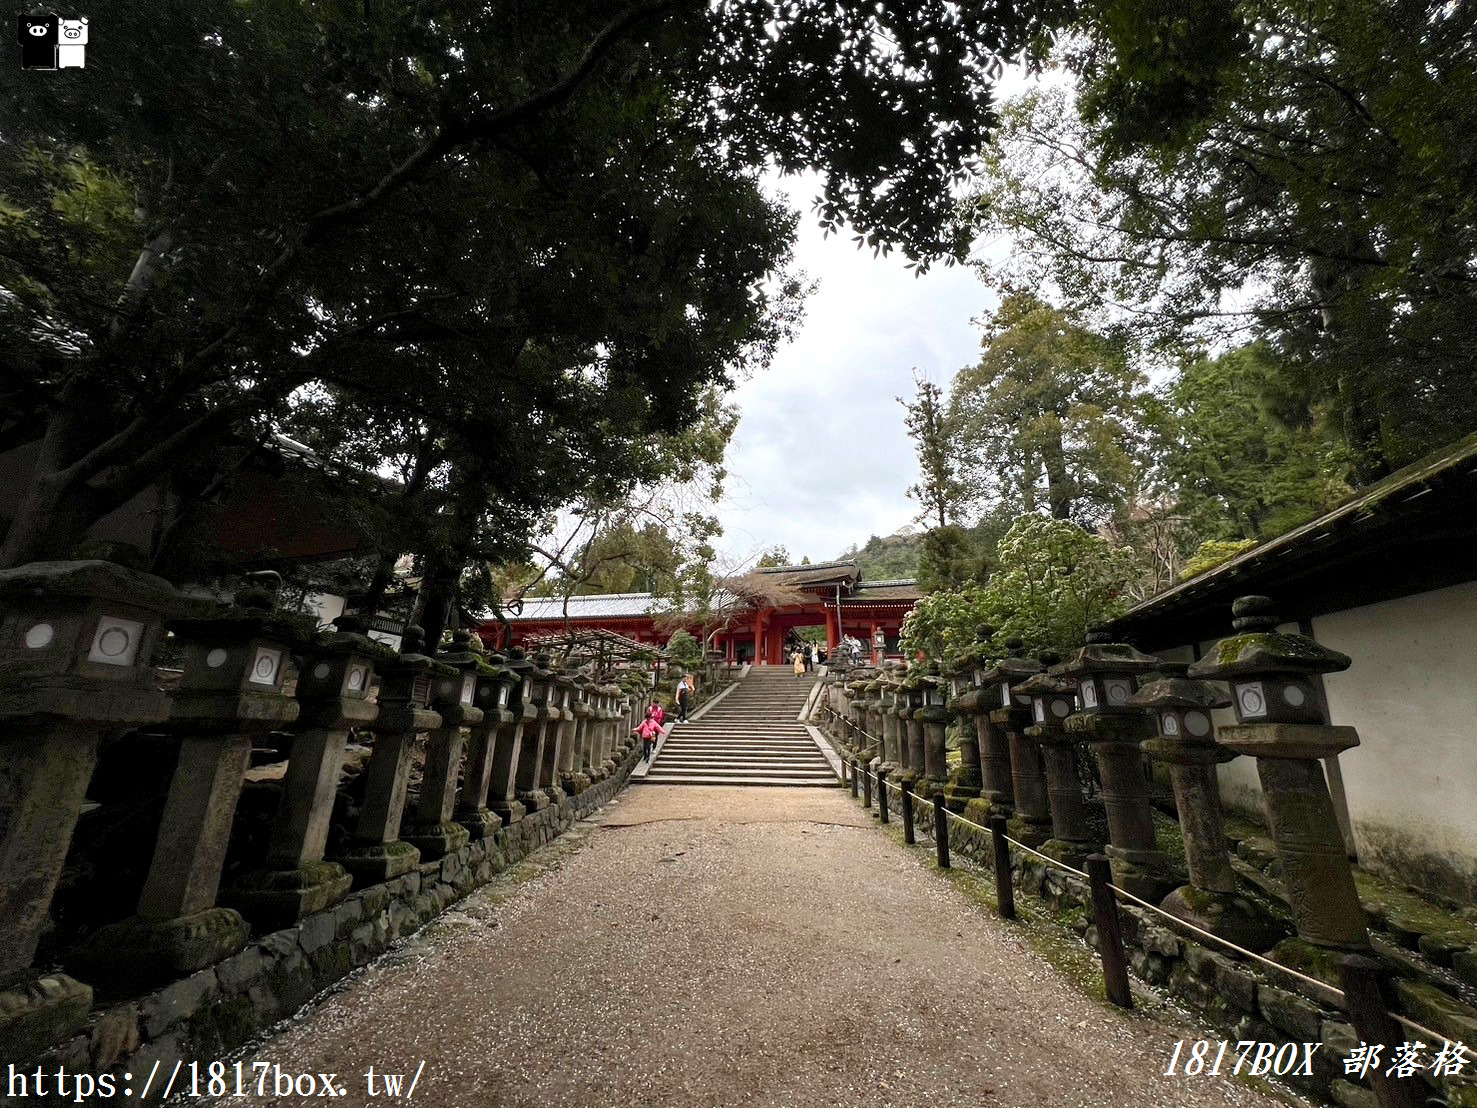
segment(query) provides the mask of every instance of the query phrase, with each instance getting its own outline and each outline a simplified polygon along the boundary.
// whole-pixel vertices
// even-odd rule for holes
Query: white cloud
[[[743,416],[728,454],[729,496],[720,513],[726,531],[720,546],[731,556],[742,556],[762,546],[783,544],[795,558],[827,559],[874,533],[886,536],[909,522],[918,508],[904,493],[917,478],[917,464],[896,397],[910,395],[914,366],[945,386],[958,369],[978,358],[979,333],[970,321],[994,304],[994,297],[967,268],[939,266],[916,278],[899,255],[874,257],[845,235],[824,238],[809,211],[816,184],[803,178],[774,182],[803,216],[796,249],[797,264],[820,284],[809,300],[797,340],[779,352],[770,370],[741,385],[733,397]]]

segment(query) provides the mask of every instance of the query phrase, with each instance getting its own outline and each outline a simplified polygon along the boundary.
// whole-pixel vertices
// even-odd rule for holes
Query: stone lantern
[[[524,682],[524,699],[532,703],[535,715],[523,730],[523,745],[518,764],[517,797],[530,812],[537,812],[549,807],[551,800],[549,792],[542,788],[540,776],[544,761],[545,744],[553,741],[549,728],[562,720],[562,710],[558,708],[554,692],[556,675],[549,667],[550,656],[541,653],[535,656]]]
[[[1026,738],[1040,744],[1048,792],[1052,837],[1039,847],[1042,852],[1076,868],[1082,868],[1088,855],[1098,849],[1090,832],[1074,740],[1066,732],[1065,721],[1076,708],[1074,683],[1042,671],[1014,687],[1015,693],[1030,696],[1033,724],[1025,729]],[[1056,665],[1059,656],[1044,653],[1040,660],[1048,667]]]
[[[572,701],[575,686],[572,672],[563,669],[555,671],[548,707],[550,718],[546,734],[539,785],[549,794],[551,803],[556,805],[568,795],[561,785],[560,769],[563,750],[572,742],[571,733],[576,717],[572,710]]]
[[[128,728],[159,722],[168,715],[169,702],[154,684],[151,660],[166,615],[189,612],[193,604],[162,579],[104,561],[37,562],[0,572],[0,823],[0,918],[5,934],[0,961],[0,1054],[18,1061],[82,1026],[91,1006],[91,989],[64,975],[33,973],[31,966],[103,738]]]
[[[943,788],[949,777],[947,754],[947,728],[949,713],[946,706],[948,694],[947,683],[941,675],[938,663],[932,662],[919,682],[922,703],[914,711],[914,718],[918,723],[923,734],[924,772],[926,779],[924,790],[930,794]]]
[[[520,821],[528,809],[516,796],[526,730],[538,719],[531,697],[533,664],[518,647],[511,647],[503,658],[507,674],[506,722],[500,724],[495,734],[492,771],[487,805],[508,827]]]
[[[1038,662],[1020,656],[1024,644],[1017,638],[1003,644],[1009,655],[998,661],[980,676],[984,685],[999,689],[1000,707],[992,711],[989,717],[993,728],[1004,733],[1010,761],[1013,811],[1009,826],[1012,837],[1034,848],[1049,839],[1051,825],[1046,781],[1040,747],[1025,736],[1025,729],[1032,725],[1032,707],[1030,695],[1015,692],[1015,687],[1042,670]]]
[[[184,675],[173,696],[168,730],[180,737],[180,747],[136,916],[102,928],[67,958],[87,979],[118,995],[129,995],[212,964],[246,945],[248,924],[236,910],[215,905],[233,821],[255,735],[293,723],[299,717],[299,703],[282,691],[291,660],[312,642],[316,623],[308,616],[276,611],[281,576],[271,571],[250,575],[231,606],[206,615],[168,621],[166,626],[185,647]]]
[[[872,642],[874,657],[874,664],[880,664],[885,653],[886,643],[886,638],[885,633],[880,626],[874,630]]]
[[[453,704],[460,694],[462,673],[421,653],[425,633],[413,624],[403,631],[400,656],[382,666],[378,716],[370,727],[375,736],[371,756],[365,771],[364,797],[352,835],[338,860],[353,877],[356,888],[381,883],[404,874],[416,866],[421,856],[416,846],[400,840],[413,748],[417,734],[441,728],[442,717],[430,707],[438,682],[447,683]]]
[[[976,721],[983,709],[980,702],[980,691],[971,678],[973,671],[966,660],[963,664],[957,664],[947,675],[948,695],[947,710],[959,725],[960,764],[950,775],[944,791],[947,803],[951,810],[963,812],[968,802],[980,796],[983,783]]]
[[[1161,906],[1165,911],[1240,946],[1264,952],[1284,936],[1282,930],[1269,915],[1240,893],[1227,850],[1215,767],[1237,755],[1215,741],[1211,711],[1229,706],[1230,700],[1216,685],[1186,677],[1187,663],[1162,662],[1156,678],[1149,680],[1130,700],[1131,705],[1152,710],[1158,721],[1159,736],[1144,742],[1143,749],[1168,765],[1185,849],[1190,882],[1168,894]]]
[[[918,682],[918,674],[899,669],[894,711],[898,720],[898,735],[900,760],[899,780],[905,780],[911,788],[925,775],[923,721],[915,718],[915,712],[924,704],[923,691]]]
[[[472,728],[469,735],[465,770],[452,817],[468,831],[472,839],[490,838],[502,824],[502,818],[488,807],[488,797],[497,749],[497,736],[512,724],[514,717],[509,705],[514,679],[514,673],[504,666],[502,655],[493,655],[484,659],[477,673],[473,703],[484,713],[481,722]]]
[[[1129,644],[1111,642],[1105,629],[1095,629],[1088,634],[1088,642],[1055,671],[1076,681],[1082,694],[1082,708],[1066,722],[1067,734],[1090,745],[1098,766],[1111,841],[1106,848],[1116,885],[1142,898],[1157,901],[1181,883],[1157,844],[1141,744],[1157,732],[1157,721],[1130,702],[1138,676],[1157,669],[1161,660],[1141,653]]]
[[[1299,938],[1317,947],[1361,951],[1370,947],[1364,916],[1320,761],[1359,744],[1354,727],[1328,725],[1312,686],[1313,675],[1348,669],[1350,658],[1300,634],[1280,633],[1271,600],[1262,596],[1246,596],[1232,604],[1234,634],[1187,670],[1190,677],[1228,681],[1238,723],[1220,728],[1219,741],[1230,750],[1256,758],[1264,808],[1282,866]]]
[[[432,708],[440,717],[440,726],[432,730],[427,741],[421,785],[410,827],[401,835],[404,840],[417,848],[423,860],[434,861],[459,850],[469,842],[470,832],[452,818],[467,729],[483,722],[483,711],[476,703],[477,680],[485,667],[479,652],[471,648],[472,634],[460,628],[452,634],[450,650],[441,652],[436,661],[455,672],[437,677],[433,683]]]
[[[590,776],[585,770],[586,761],[585,750],[591,731],[596,710],[592,698],[593,684],[586,673],[580,671],[573,674],[573,686],[569,708],[575,718],[568,727],[567,740],[560,754],[560,784],[566,793],[574,795],[584,791],[591,783]]]
[[[364,623],[356,617],[347,614],[334,621],[335,631],[317,636],[298,671],[296,694],[300,710],[264,868],[244,876],[235,887],[224,891],[221,898],[240,910],[258,931],[278,930],[337,902],[350,890],[352,878],[339,863],[323,860],[349,728],[368,726],[377,718],[379,707],[369,698],[377,667],[393,664],[397,656],[391,649],[363,635]]]
[[[904,735],[906,726],[903,719],[898,713],[906,699],[893,666],[885,664],[878,680],[877,693],[879,728],[877,733],[881,740],[881,761],[877,768],[879,775],[891,774],[907,767]]]

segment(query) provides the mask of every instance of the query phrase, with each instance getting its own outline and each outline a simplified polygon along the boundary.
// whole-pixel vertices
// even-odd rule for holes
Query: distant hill
[[[914,578],[917,574],[919,559],[922,549],[923,533],[911,526],[907,526],[888,537],[871,536],[861,547],[854,545],[839,555],[837,559],[853,559],[857,561],[861,580],[868,581]]]

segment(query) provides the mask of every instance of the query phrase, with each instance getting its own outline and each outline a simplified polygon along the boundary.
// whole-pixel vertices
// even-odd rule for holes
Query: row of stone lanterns
[[[1329,726],[1314,688],[1313,675],[1346,669],[1350,659],[1301,635],[1280,633],[1266,597],[1244,597],[1233,606],[1235,634],[1194,665],[1161,661],[1098,631],[1068,659],[1023,657],[1019,640],[1005,643],[1005,657],[990,658],[987,627],[951,673],[948,708],[964,725],[960,764],[945,795],[957,810],[978,796],[993,814],[1007,815],[1011,837],[1075,867],[1096,848],[1078,764],[1079,743],[1089,750],[1098,773],[1108,830],[1106,849],[1116,885],[1238,945],[1266,951],[1286,934],[1279,922],[1238,889],[1222,827],[1215,766],[1243,753],[1256,758],[1268,825],[1283,865],[1298,939],[1319,949],[1367,950],[1367,931],[1320,761],[1359,742],[1353,728]],[[887,665],[849,672],[832,686],[839,718],[851,717],[836,734],[849,755],[879,774],[916,785],[925,774],[936,785],[943,758],[942,726],[931,699],[940,678]],[[1144,760],[1145,753],[1168,765],[1184,840],[1188,883],[1176,872],[1156,840]],[[1230,705],[1238,722],[1216,730],[1210,713]],[[1213,681],[1230,683],[1229,697]]]
[[[93,990],[64,974],[40,974],[31,967],[102,740],[141,726],[162,725],[181,741],[147,877],[133,916],[101,929],[66,957],[69,969],[115,993],[127,993],[209,965],[243,947],[251,923],[259,932],[288,924],[339,901],[353,885],[385,880],[523,818],[527,796],[537,808],[609,775],[631,751],[636,704],[621,689],[547,667],[548,658],[486,657],[475,637],[459,632],[440,658],[422,654],[418,629],[408,628],[399,654],[368,638],[354,617],[340,618],[333,632],[315,633],[311,620],[277,610],[277,575],[254,574],[228,607],[183,595],[158,579],[101,560],[35,564],[0,573],[0,917],[11,940],[0,949],[0,1054],[25,1058],[83,1025]],[[220,887],[233,818],[254,734],[291,727],[292,743],[263,866],[227,890]],[[325,857],[347,737],[352,729],[375,734],[359,815],[341,857]],[[184,673],[169,697],[154,685],[151,658],[166,628],[184,648]],[[415,807],[406,814],[411,748],[419,734],[428,734],[424,775]],[[296,660],[296,690],[284,691]]]

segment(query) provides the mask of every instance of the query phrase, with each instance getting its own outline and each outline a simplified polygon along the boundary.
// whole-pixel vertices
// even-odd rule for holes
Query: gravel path
[[[336,1071],[350,1094],[338,1104],[392,1103],[366,1097],[364,1071],[413,1073],[425,1061],[413,1102],[455,1108],[507,1105],[1044,1106],[1251,1106],[1277,1103],[1228,1079],[1162,1077],[1176,1038],[1201,1035],[1089,999],[1014,934],[929,869],[928,851],[904,848],[878,830],[842,790],[641,787],[605,809],[593,827],[535,860],[536,876],[504,875],[263,1045],[251,1057],[296,1072]],[[304,1102],[252,1097],[252,1105]]]

